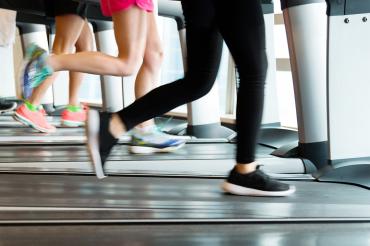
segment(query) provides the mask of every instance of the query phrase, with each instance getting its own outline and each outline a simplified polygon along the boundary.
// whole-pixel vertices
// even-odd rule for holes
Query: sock
[[[26,100],[25,102],[24,102],[27,108],[31,111],[35,112],[39,110],[39,106],[41,105],[35,105]]]
[[[68,105],[66,109],[71,112],[78,112],[82,110],[81,106],[69,105]]]

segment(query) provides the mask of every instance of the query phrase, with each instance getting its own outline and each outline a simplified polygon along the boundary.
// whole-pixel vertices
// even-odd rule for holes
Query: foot
[[[287,196],[293,194],[295,191],[295,187],[273,179],[259,169],[247,174],[241,174],[237,172],[234,168],[230,173],[226,181],[223,183],[222,188],[225,192],[236,195],[257,196]]]
[[[83,106],[67,106],[67,108],[62,112],[61,117],[61,122],[63,126],[72,127],[79,127],[84,125],[86,120],[86,116],[87,108]]]
[[[52,69],[46,64],[47,52],[43,49],[35,44],[31,44],[27,49],[26,54],[24,61],[24,67],[22,75],[23,90],[23,94],[24,98],[28,98],[31,96],[33,88],[38,86],[48,77],[53,73]]]
[[[114,145],[118,142],[117,138],[113,137],[109,130],[110,121],[112,116],[112,113],[100,113],[96,110],[88,110],[87,115],[86,129],[87,145],[89,153],[96,175],[100,179],[107,177],[104,172],[104,165]]]
[[[144,128],[146,129],[134,128],[132,131],[132,138],[129,150],[131,153],[138,154],[144,154],[159,153],[172,152],[184,146],[187,140],[176,138],[177,137],[161,132],[155,125]]]
[[[29,126],[41,132],[46,133],[51,133],[56,131],[56,127],[48,123],[45,116],[42,112],[37,106],[36,109],[30,109],[26,104],[22,104],[16,111],[13,117],[14,119],[27,126]]]
[[[4,100],[0,100],[0,114],[12,111],[17,107],[17,103],[13,102],[11,102]]]
[[[42,113],[42,115],[47,116],[48,115],[46,111],[42,105],[39,105],[38,110],[38,111]]]

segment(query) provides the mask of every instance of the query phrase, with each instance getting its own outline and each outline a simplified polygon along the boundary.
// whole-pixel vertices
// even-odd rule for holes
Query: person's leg
[[[111,56],[100,52],[81,52],[74,54],[65,54],[52,56],[48,56],[47,63],[53,71],[60,71],[64,70],[102,75],[126,76],[130,75],[138,69],[142,63],[143,56],[145,48],[147,35],[147,12],[134,5],[129,8],[118,12],[113,13],[112,17],[114,25],[115,36],[119,51],[118,57]]]
[[[65,65],[64,69],[79,72],[87,72],[100,74],[117,75],[126,75],[130,74],[141,65],[145,49],[147,32],[147,12],[134,5],[127,9],[113,13],[113,17],[115,36],[119,52],[118,57],[109,56],[99,52],[82,52],[74,54],[65,54],[49,56],[48,59],[51,63],[53,61],[60,65]],[[35,58],[33,51],[29,51],[31,59],[27,63],[25,75],[24,84],[33,87],[38,86],[44,89],[52,82],[43,79],[49,74],[47,67],[43,67],[36,76],[39,79],[35,86],[33,79],[29,78],[30,73],[33,69],[37,70],[44,62],[44,53],[37,47],[29,47],[37,51]],[[51,68],[57,71],[56,67]]]
[[[55,131],[55,127],[49,124],[43,114],[43,112],[39,111],[39,106],[42,99],[48,89],[55,80],[59,73],[55,73],[44,81],[41,85],[34,89],[31,96],[27,99],[26,103],[19,108],[16,113],[15,119],[20,121],[25,124],[30,126],[42,132],[51,132]],[[55,17],[56,33],[52,49],[52,53],[56,54],[71,53],[83,29],[85,22],[80,16],[73,14],[67,14]]]
[[[84,125],[86,118],[86,108],[80,105],[79,96],[79,90],[83,81],[84,73],[74,72],[69,72],[69,102],[67,108],[62,112],[61,123],[66,126],[71,127],[76,127]],[[75,45],[76,48],[76,52],[91,51],[93,46],[93,39],[91,30],[87,21],[85,21],[79,37]]]
[[[237,144],[236,165],[224,187],[225,190],[231,193],[242,195],[283,196],[288,195],[294,192],[294,188],[280,182],[271,179],[260,170],[256,171],[257,164],[255,162],[255,149],[257,142],[257,138],[261,123],[264,98],[264,86],[266,77],[267,63],[265,41],[265,31],[263,15],[261,7],[260,0],[236,0],[229,4],[225,4],[223,0],[214,0],[217,11],[217,21],[222,35],[233,57],[239,73],[240,83],[237,98],[236,123],[237,139]]]
[[[54,54],[63,54],[72,52],[77,41],[84,27],[85,22],[80,16],[72,14],[68,14],[70,15],[55,16],[56,33],[53,45],[52,52]],[[54,82],[58,74],[56,72],[54,75],[46,79],[41,85],[34,89],[32,94],[28,101],[35,105],[39,105],[43,96],[52,83]]]
[[[83,73],[75,72],[70,72],[70,76],[69,97],[69,105],[78,106],[80,105],[79,96],[78,98],[79,90],[80,86],[81,86],[84,74]],[[91,51],[93,46],[93,40],[92,33],[89,26],[88,22],[85,21],[85,24],[84,24],[79,37],[75,45],[76,49],[76,52]]]
[[[160,67],[162,63],[163,59],[163,51],[161,41],[160,39],[156,21],[156,17],[154,13],[148,13],[148,29],[147,38],[144,56],[143,63],[141,66],[135,81],[135,95],[136,99],[140,98],[156,87],[159,79],[159,75]],[[149,120],[140,124],[139,127],[144,127],[149,126],[154,124],[153,120]]]
[[[141,66],[135,81],[135,95],[136,99],[140,98],[156,87],[159,77],[159,73],[163,58],[163,51],[156,21],[156,17],[154,13],[148,13],[148,33],[146,46],[144,56],[143,63]],[[129,149],[131,153],[138,154],[147,154],[159,152],[173,152],[184,145],[177,145],[173,147],[173,143],[174,136],[168,135],[155,126],[154,120],[151,119],[136,126],[131,132],[131,143]],[[158,143],[165,143],[160,149],[153,147]],[[168,145],[168,147],[164,146]]]
[[[145,121],[167,112],[176,107],[199,98],[208,93],[212,87],[217,75],[222,51],[222,39],[215,26],[214,13],[209,0],[205,1],[190,1],[196,5],[201,5],[208,10],[205,12],[200,12],[186,1],[183,2],[185,18],[187,23],[187,30],[188,70],[184,78],[154,89],[124,109],[112,115],[98,115],[95,111],[94,115],[88,116],[88,125],[87,129],[88,141],[88,145],[95,167],[101,166],[106,160],[117,138],[126,131]],[[103,177],[101,172],[97,177]],[[104,145],[98,145],[99,142],[104,143]]]
[[[36,45],[30,45],[27,49],[23,77],[23,81],[24,87],[28,87],[32,88],[37,87],[44,82],[46,78],[50,76],[55,72],[65,70],[76,72],[82,72],[101,75],[106,75],[125,76],[133,74],[139,68],[142,63],[146,43],[147,33],[147,12],[134,4],[126,9],[118,10],[111,15],[114,23],[115,38],[117,43],[119,52],[118,57],[111,56],[100,52],[81,52],[74,54],[66,54],[47,56],[46,51]]]
[[[185,18],[187,25],[187,61],[188,69],[184,78],[154,89],[147,94],[119,112],[117,114],[124,124],[124,127],[129,130],[138,124],[159,115],[166,113],[172,109],[191,101],[198,99],[208,93],[212,87],[217,75],[222,51],[222,39],[215,25],[214,14],[212,7],[209,0],[199,1],[189,4],[188,1],[183,1],[183,6]],[[208,12],[199,12],[198,9],[203,7],[208,8]]]
[[[234,59],[239,75],[240,80],[237,98],[236,120],[236,128],[238,135],[236,162],[243,164],[254,162],[255,156],[255,148],[262,117],[264,98],[264,86],[266,77],[267,65],[265,42],[265,32],[263,15],[261,9],[259,0],[252,0],[248,1],[236,0],[231,4],[224,4],[217,0],[215,0],[218,11],[217,15],[221,33]],[[255,165],[250,169],[254,172]],[[249,168],[244,165],[243,168]]]

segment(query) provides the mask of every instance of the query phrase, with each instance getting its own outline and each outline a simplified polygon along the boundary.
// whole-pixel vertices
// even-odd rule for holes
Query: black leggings
[[[158,87],[118,113],[128,130],[140,123],[169,111],[179,106],[197,99],[207,94],[214,84],[219,67],[222,49],[222,39],[225,41],[234,59],[239,73],[240,83],[237,99],[236,125],[237,137],[237,150],[236,159],[238,163],[249,163],[254,161],[256,141],[261,122],[264,97],[264,84],[266,76],[267,62],[265,47],[265,31],[263,15],[261,7],[260,0],[234,0],[230,1],[220,0],[181,0],[186,23],[188,60],[188,70],[184,78],[171,83]]]

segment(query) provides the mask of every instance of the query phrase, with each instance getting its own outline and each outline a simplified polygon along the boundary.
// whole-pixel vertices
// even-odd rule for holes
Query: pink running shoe
[[[41,104],[39,107],[39,112],[40,112],[45,116],[47,116],[48,115],[46,111],[45,110]]]
[[[85,124],[87,112],[87,107],[83,106],[81,106],[80,110],[76,111],[75,112],[70,110],[68,107],[62,112],[61,117],[61,122],[63,126],[72,127],[77,127],[84,126]]]
[[[48,123],[45,116],[40,110],[36,111],[33,111],[29,110],[25,104],[22,104],[16,111],[13,117],[14,119],[27,126],[29,126],[41,132],[46,133],[51,133],[56,131],[56,127]]]

